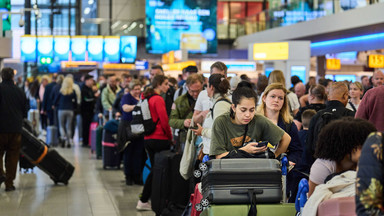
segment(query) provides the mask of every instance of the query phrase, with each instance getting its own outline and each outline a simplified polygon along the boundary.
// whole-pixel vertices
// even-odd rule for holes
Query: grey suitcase
[[[46,142],[48,146],[52,146],[54,147],[59,145],[58,132],[58,130],[56,126],[49,126],[47,127]]]
[[[243,159],[218,159],[207,161],[207,169],[204,171],[202,179],[202,189],[203,199],[207,199],[212,204],[250,204],[250,195],[256,195],[256,202],[260,204],[266,203],[279,203],[282,199],[282,174],[279,161],[274,159],[241,158]]]

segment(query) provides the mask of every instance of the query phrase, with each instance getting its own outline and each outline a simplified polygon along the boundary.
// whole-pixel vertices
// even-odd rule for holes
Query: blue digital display
[[[265,76],[268,77],[269,77],[270,73],[275,69],[273,68],[265,68]]]
[[[196,1],[184,0],[174,0],[170,1],[156,0],[146,0],[146,29],[147,33],[146,42],[146,48],[149,53],[155,53],[159,54],[166,53],[173,50],[186,49],[190,52],[195,53],[217,53],[217,1],[200,0]],[[129,26],[134,26],[133,23]]]
[[[72,57],[72,61],[85,61],[86,51],[86,37],[78,36],[71,38],[71,45]]]
[[[299,77],[300,80],[304,83],[306,80],[306,67],[304,66],[291,66],[291,76],[295,76],[295,75]]]
[[[102,62],[103,60],[103,43],[104,41],[102,36],[92,36],[88,37],[87,49],[88,51],[88,59],[89,61],[93,61]]]
[[[149,68],[149,62],[147,61],[136,61],[135,64],[136,69],[139,70],[148,70]]]
[[[70,45],[70,37],[68,36],[58,36],[54,38],[54,60],[57,61],[68,61],[69,57]]]
[[[32,36],[22,36],[21,38],[21,42],[20,46],[21,50],[21,61],[26,62],[35,62],[36,60],[36,37]]]
[[[121,36],[120,39],[120,49],[121,63],[134,63],[136,58],[137,52],[137,37],[135,36]]]
[[[333,81],[334,81],[334,75],[328,74],[326,76],[325,74],[325,79],[329,79]]]
[[[53,37],[51,36],[43,36],[37,38],[37,59],[39,60],[44,57],[48,57],[53,58]]]
[[[334,75],[335,79],[335,81],[339,82],[340,81],[344,81],[346,80],[351,82],[355,82],[356,80],[356,76],[354,75]]]
[[[115,63],[119,63],[120,61],[120,38],[118,37],[109,36],[104,38],[104,62]]]

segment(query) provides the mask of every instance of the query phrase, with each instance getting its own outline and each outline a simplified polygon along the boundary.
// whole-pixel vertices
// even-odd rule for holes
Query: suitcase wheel
[[[206,169],[207,171],[208,166],[207,168],[207,164],[203,163],[201,163],[199,164],[199,168],[203,173]]]
[[[104,165],[103,168],[105,170],[108,168]]]
[[[194,177],[196,178],[200,178],[202,174],[200,170],[195,170],[194,173]]]
[[[208,199],[202,199],[201,202],[200,202],[203,207],[208,207],[209,203]]]
[[[53,182],[55,183],[53,184],[58,185],[58,182],[56,181]]]
[[[202,204],[198,203],[195,205],[195,207],[196,211],[200,211],[199,212],[203,210],[203,208]]]

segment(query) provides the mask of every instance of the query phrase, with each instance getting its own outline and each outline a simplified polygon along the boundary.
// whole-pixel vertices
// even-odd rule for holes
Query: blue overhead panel
[[[21,61],[24,62],[36,62],[36,40],[36,36],[26,35],[25,36],[21,36],[20,42],[21,54]]]
[[[37,58],[39,62],[41,60],[39,59],[46,58],[53,59],[54,52],[53,49],[53,37],[51,36],[38,36],[37,41]]]
[[[70,42],[70,37],[68,36],[55,36],[54,39],[54,60],[57,61],[67,61],[69,60]]]
[[[120,39],[120,49],[121,63],[134,63],[136,58],[137,52],[137,37],[135,36],[121,36]]]
[[[93,61],[102,62],[103,60],[103,37],[101,36],[89,36],[88,39],[87,45],[88,57],[88,61]]]
[[[185,49],[192,53],[217,53],[217,1],[201,0],[174,0],[170,1],[152,0],[146,0],[146,48],[149,53],[156,53],[160,54],[175,50]]]
[[[86,53],[86,37],[84,36],[73,36],[75,37],[71,37],[71,45],[72,57],[72,61],[85,61]]]
[[[106,36],[104,40],[104,62],[115,63],[119,63],[120,61],[120,37],[116,36]]]

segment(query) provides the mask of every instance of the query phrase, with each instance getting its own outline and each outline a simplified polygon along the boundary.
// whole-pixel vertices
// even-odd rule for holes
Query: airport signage
[[[326,62],[326,69],[329,70],[340,70],[341,68],[341,63],[340,59],[337,59],[333,58],[331,59],[327,59]]]
[[[384,68],[384,55],[380,54],[376,54],[372,55],[369,55],[368,60],[368,66],[371,68]]]

